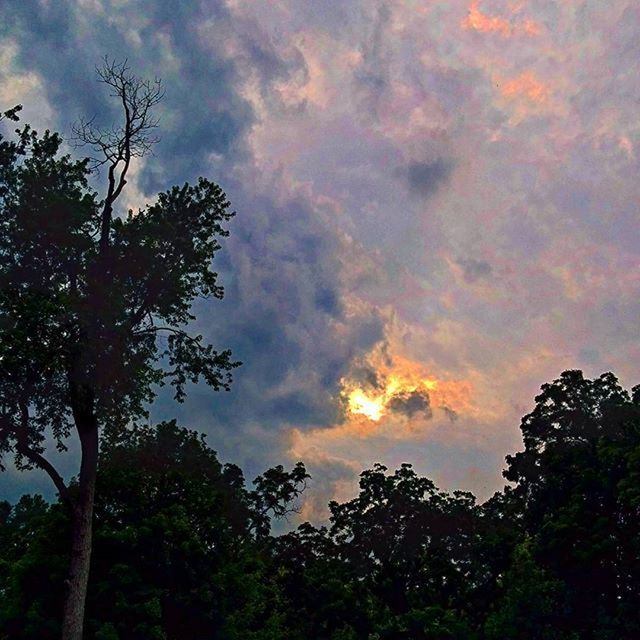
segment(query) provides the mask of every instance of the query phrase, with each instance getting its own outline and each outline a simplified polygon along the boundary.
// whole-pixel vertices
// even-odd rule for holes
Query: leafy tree
[[[302,464],[289,471],[275,468],[280,481],[265,488],[265,477],[274,477],[274,469],[256,478],[254,490],[246,488],[241,471],[234,465],[220,465],[216,455],[198,434],[168,422],[153,428],[128,429],[104,441],[97,482],[94,541],[95,550],[88,596],[85,638],[132,640],[224,637],[229,639],[274,640],[285,636],[281,603],[272,577],[268,516],[288,511],[304,486],[307,475]],[[16,639],[57,638],[56,596],[64,573],[47,571],[47,567],[61,567],[65,549],[59,542],[51,546],[48,558],[42,555],[43,548],[26,540],[63,541],[68,524],[64,510],[26,502],[32,517],[24,518],[25,507],[16,506],[11,514],[11,527],[0,529],[0,541],[8,534],[16,542],[6,601],[0,605],[0,618]],[[40,583],[33,582],[39,568]]]
[[[4,640],[51,639],[59,638],[59,618],[63,600],[61,588],[66,574],[67,560],[68,517],[65,509],[52,508],[39,496],[26,495],[21,498],[18,503],[6,510],[6,516],[0,526],[0,638]]]
[[[145,415],[145,404],[153,398],[154,385],[171,382],[177,401],[184,398],[186,382],[202,379],[216,390],[228,388],[235,365],[228,351],[219,352],[186,330],[192,301],[198,296],[222,297],[224,292],[210,263],[227,231],[223,226],[233,215],[222,188],[202,177],[194,186],[173,187],[144,209],[118,217],[115,206],[126,185],[132,159],[144,155],[154,141],[155,120],[151,112],[162,96],[160,84],[133,77],[126,65],[106,62],[98,73],[122,107],[123,126],[102,130],[82,121],[76,129],[77,139],[98,153],[97,159],[76,161],[60,153],[61,137],[47,131],[42,137],[25,125],[13,141],[0,138],[0,454],[14,452],[17,468],[39,467],[48,473],[72,514],[72,546],[62,634],[65,640],[80,640],[91,553],[92,525],[100,435],[119,428]],[[45,435],[50,432],[61,450],[72,433],[80,440],[81,458],[77,487],[69,488],[44,453]],[[98,166],[107,172],[103,198],[88,187],[89,172]],[[17,108],[5,113],[5,117],[16,120]]]
[[[100,469],[96,510],[97,532],[94,590],[90,595],[90,615],[115,626],[122,640],[153,637],[152,628],[159,637],[175,640],[186,637],[267,638],[267,629],[278,626],[275,594],[267,578],[269,517],[283,515],[303,489],[307,474],[302,464],[287,472],[280,467],[269,470],[254,480],[255,489],[247,490],[241,470],[234,465],[222,465],[200,435],[169,422],[160,424],[156,429],[142,428],[127,431],[107,444]],[[116,565],[108,561],[112,556],[119,559]]]
[[[640,547],[637,542],[637,533],[640,522],[640,504],[637,488],[640,445],[640,395],[637,386],[631,395],[621,387],[613,374],[607,373],[593,380],[585,379],[581,371],[565,371],[558,380],[543,386],[533,411],[521,420],[525,450],[507,458],[508,466],[504,476],[515,483],[514,492],[522,502],[524,524],[532,542],[531,550],[536,560],[549,576],[563,582],[566,601],[565,616],[556,623],[559,628],[577,632],[581,638],[635,638],[640,630],[635,613],[640,605]]]
[[[284,568],[281,578],[285,594],[290,597],[293,611],[302,609],[311,625],[306,631],[307,637],[328,638],[349,637],[368,638],[371,633],[380,638],[471,638],[471,631],[467,620],[469,605],[483,573],[474,561],[473,552],[478,542],[478,511],[472,494],[457,492],[451,495],[439,491],[429,479],[419,477],[407,463],[388,476],[386,467],[379,465],[361,474],[359,497],[342,504],[331,502],[331,527],[318,529],[305,525],[279,543],[279,556]]]
[[[538,566],[531,552],[529,541],[525,540],[515,548],[511,565],[501,580],[501,589],[498,595],[495,610],[489,615],[485,624],[485,636],[487,640],[501,640],[506,637],[512,640],[570,640],[578,637],[570,633],[566,634],[561,631],[560,619],[565,589],[561,582],[552,578]]]

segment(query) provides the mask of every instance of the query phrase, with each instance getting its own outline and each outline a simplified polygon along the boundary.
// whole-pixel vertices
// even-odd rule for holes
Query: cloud
[[[349,461],[330,457],[316,451],[307,451],[305,456],[307,469],[312,478],[308,483],[308,489],[302,496],[302,505],[295,524],[306,521],[316,523],[326,521],[329,514],[328,503],[332,500],[345,501],[351,498],[357,490],[357,477],[361,470],[358,466]]]
[[[18,61],[22,67],[38,74],[45,81],[48,98],[58,117],[57,128],[65,132],[79,116],[92,117],[108,125],[119,116],[117,103],[108,99],[106,88],[97,82],[94,68],[105,55],[121,60],[126,58],[133,72],[140,75],[161,77],[167,92],[160,108],[161,142],[155,147],[153,160],[142,167],[139,177],[141,191],[152,194],[175,182],[194,179],[208,167],[212,156],[224,158],[225,169],[246,158],[245,137],[255,118],[251,104],[241,95],[243,66],[257,68],[264,87],[287,74],[288,64],[276,55],[252,25],[234,23],[224,1],[211,0],[205,3],[193,1],[170,4],[138,0],[126,4],[109,2],[80,5],[70,0],[48,3],[35,2],[5,3],[1,11],[3,22],[2,34],[13,36],[18,47]]]
[[[415,390],[407,392],[402,392],[394,395],[389,401],[387,406],[391,411],[405,416],[411,418],[418,414],[422,414],[426,418],[432,417],[429,394],[421,390]]]
[[[389,55],[387,40],[387,32],[391,17],[391,9],[386,2],[372,3],[372,12],[373,16],[364,26],[369,35],[362,40],[361,49],[361,63],[356,69],[354,75],[357,90],[361,93],[367,106],[375,113],[378,109],[379,103],[388,87],[389,83]]]
[[[470,29],[482,32],[495,32],[505,37],[510,37],[513,33],[513,28],[510,22],[499,16],[488,16],[479,9],[479,0],[473,0],[469,8],[468,15],[462,22],[462,26],[466,29]]]
[[[495,33],[503,37],[508,38],[521,34],[528,36],[539,36],[542,32],[542,28],[537,22],[530,18],[526,17],[523,18],[517,17],[520,8],[524,3],[512,3],[509,19],[498,15],[492,16],[485,13],[480,9],[480,4],[479,0],[472,0],[467,16],[461,21],[462,28],[483,33]]]
[[[435,193],[449,178],[451,171],[451,164],[442,159],[437,159],[432,162],[411,162],[406,169],[406,173],[409,186],[412,192],[422,197],[428,197]]]
[[[493,271],[491,264],[485,261],[472,258],[457,258],[456,263],[462,268],[464,280],[471,285],[481,279],[490,277],[492,275]]]
[[[543,103],[548,99],[550,92],[549,88],[530,71],[526,71],[514,78],[510,79],[503,83],[500,89],[503,96],[509,100],[514,100],[519,98],[523,98],[533,103]]]
[[[350,379],[366,388],[378,390],[383,389],[384,383],[379,374],[373,367],[365,365],[361,366],[357,366],[352,369],[350,373]]]
[[[455,422],[457,421],[459,416],[457,412],[446,405],[441,407],[451,422]]]
[[[150,159],[137,170],[137,188],[151,200],[153,191],[211,172],[226,190],[238,214],[231,225],[231,236],[215,261],[227,293],[224,301],[196,303],[197,329],[220,348],[230,347],[244,366],[236,372],[233,392],[216,396],[196,388],[185,405],[176,409],[169,392],[162,392],[153,412],[155,421],[177,413],[183,422],[216,434],[211,443],[225,456],[235,455],[257,473],[262,469],[255,452],[264,464],[278,460],[278,434],[295,425],[317,426],[335,422],[340,412],[339,381],[360,354],[372,348],[383,336],[384,319],[374,311],[365,314],[345,306],[342,285],[342,236],[310,192],[301,187],[262,176],[250,154],[249,136],[256,114],[243,92],[254,80],[270,108],[280,108],[267,94],[304,64],[288,48],[283,54],[252,20],[234,21],[223,2],[184,2],[175,8],[139,0],[117,9],[105,3],[80,8],[72,1],[48,4],[23,3],[3,9],[5,29],[15,36],[14,58],[24,77],[41,78],[61,128],[80,115],[108,121],[116,115],[100,84],[95,82],[93,67],[105,50],[127,58],[134,73],[161,75],[168,92],[162,106],[162,141]],[[265,452],[256,433],[270,429],[272,436]],[[77,91],[69,91],[69,80],[78,77]],[[77,51],[83,51],[82,64],[77,65]],[[54,41],[67,43],[56,50]],[[246,434],[236,440],[230,433]]]
[[[292,454],[325,461],[336,480],[325,491],[348,492],[346,474],[373,463],[417,462],[445,488],[500,487],[500,459],[519,445],[518,423],[543,381],[556,377],[563,368],[615,369],[629,385],[640,379],[637,319],[640,312],[639,253],[633,230],[637,225],[640,78],[633,63],[640,46],[640,9],[630,0],[568,3],[479,0],[436,0],[421,3],[374,0],[256,3],[249,0],[196,0],[161,5],[147,1],[0,3],[0,32],[12,56],[3,94],[37,100],[41,116],[65,131],[76,116],[97,114],[107,122],[114,116],[93,76],[93,66],[105,52],[127,55],[134,70],[163,77],[168,91],[162,114],[162,143],[136,175],[141,196],[202,173],[221,182],[238,213],[216,265],[228,292],[224,302],[198,305],[199,329],[221,347],[229,345],[244,362],[231,393],[217,396],[195,388],[181,414],[183,422],[208,430],[222,454],[256,470]],[[414,393],[428,395],[431,418],[418,411],[409,416],[385,407],[400,392],[399,407]],[[355,390],[369,414],[349,412],[345,400]],[[168,401],[157,408],[170,415],[176,407]],[[388,387],[393,373],[402,387]],[[432,390],[419,381],[438,382]]]

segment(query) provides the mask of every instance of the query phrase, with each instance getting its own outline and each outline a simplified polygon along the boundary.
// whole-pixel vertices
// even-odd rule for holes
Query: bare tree
[[[111,89],[110,95],[121,102],[125,122],[112,125],[109,129],[95,125],[95,117],[90,120],[80,119],[73,127],[74,140],[79,147],[88,146],[99,156],[92,158],[91,166],[95,170],[104,165],[108,167],[108,184],[102,210],[102,218],[100,240],[101,249],[109,244],[109,233],[114,203],[120,195],[127,182],[126,178],[132,159],[145,156],[160,139],[154,134],[160,122],[153,114],[153,108],[162,100],[164,93],[160,78],[153,81],[139,78],[131,73],[126,58],[121,64],[105,56],[103,66],[95,69],[100,80]]]

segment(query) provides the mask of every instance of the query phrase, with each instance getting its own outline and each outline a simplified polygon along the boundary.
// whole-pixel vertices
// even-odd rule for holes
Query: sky
[[[161,78],[167,94],[158,109],[161,139],[151,156],[135,164],[123,199],[126,207],[144,207],[161,190],[205,175],[222,185],[237,212],[216,263],[226,294],[223,301],[196,303],[197,329],[243,362],[227,395],[196,386],[181,407],[162,394],[152,411],[154,421],[177,416],[181,424],[204,431],[223,460],[241,464],[250,479],[269,466],[304,460],[313,478],[299,517],[321,522],[329,499],[345,500],[355,494],[359,472],[379,461],[392,469],[407,461],[445,490],[466,489],[484,499],[503,486],[504,456],[521,448],[519,424],[540,387],[567,369],[583,369],[588,377],[613,370],[626,387],[640,382],[640,244],[638,240],[640,118],[640,4],[635,0],[188,0],[177,3],[146,0],[4,0],[0,6],[0,108],[23,103],[23,120],[70,135],[72,123],[82,117],[108,123],[119,114],[94,73],[104,55],[127,61],[136,75]],[[0,477],[0,494],[51,490],[42,474],[10,471]],[[73,451],[59,463],[68,475],[75,471]]]

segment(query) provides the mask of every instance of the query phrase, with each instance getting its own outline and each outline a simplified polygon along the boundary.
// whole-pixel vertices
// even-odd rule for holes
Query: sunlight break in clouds
[[[352,415],[362,415],[376,423],[391,412],[401,412],[410,418],[422,412],[431,414],[432,394],[437,393],[441,384],[436,379],[419,377],[396,366],[393,372],[387,373],[371,369],[370,374],[375,382],[370,381],[366,388],[361,387],[359,382],[355,382],[348,379],[342,379],[342,395],[346,400],[348,413]]]

